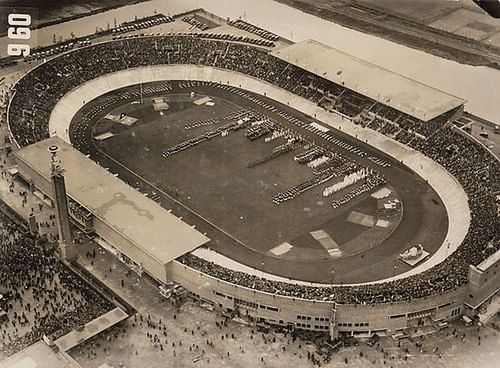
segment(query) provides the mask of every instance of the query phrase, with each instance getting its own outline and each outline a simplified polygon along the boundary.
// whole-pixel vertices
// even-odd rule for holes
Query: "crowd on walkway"
[[[152,355],[160,359],[167,357],[174,360],[181,366],[183,361],[194,362],[202,362],[208,366],[220,366],[221,362],[228,364],[244,361],[248,364],[264,366],[271,365],[283,357],[306,360],[319,367],[330,361],[330,354],[326,354],[314,345],[304,343],[304,340],[323,340],[327,337],[323,334],[287,330],[262,332],[253,326],[240,325],[225,318],[208,323],[203,319],[199,322],[185,321],[201,307],[188,303],[174,310],[167,308],[160,316],[149,313],[140,313],[79,345],[69,353],[78,361],[98,360],[99,364],[103,360],[117,359],[121,363],[128,366],[139,359],[151,359]],[[266,345],[272,351],[253,356],[254,346]],[[120,354],[120,350],[124,350],[127,354]]]
[[[0,284],[5,300],[1,307],[7,312],[7,320],[0,323],[0,360],[38,341],[45,335],[54,340],[98,317],[113,308],[112,304],[105,299],[74,274],[55,257],[52,251],[46,249],[44,241],[36,235],[32,234],[22,222],[13,215],[0,212]]]

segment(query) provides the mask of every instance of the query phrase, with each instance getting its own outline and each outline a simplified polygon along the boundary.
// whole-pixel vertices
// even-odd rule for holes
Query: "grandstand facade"
[[[120,255],[138,269],[145,270],[154,278],[163,283],[168,282],[167,269],[170,262],[182,255],[193,250],[209,241],[208,238],[173,215],[165,210],[158,204],[148,199],[78,151],[58,137],[55,136],[31,145],[15,153],[20,175],[29,183],[33,184],[40,192],[52,201],[54,200],[51,186],[49,166],[46,165],[50,157],[49,147],[56,146],[60,148],[59,156],[64,165],[71,220],[77,227],[88,234],[97,234],[99,238],[113,246]]]
[[[271,53],[256,47],[222,40],[212,40],[195,36],[168,35],[115,40],[70,51],[36,67],[15,85],[8,111],[9,130],[12,142],[20,149],[16,153],[20,175],[51,198],[44,167],[44,146],[55,143],[65,147],[70,163],[78,155],[78,163],[69,164],[75,170],[82,165],[103,178],[102,186],[118,189],[96,203],[92,195],[79,188],[71,172],[67,172],[69,200],[95,217],[93,230],[117,250],[162,283],[173,281],[182,285],[198,298],[212,302],[225,312],[246,315],[256,321],[302,329],[327,332],[333,337],[345,332],[360,335],[391,333],[407,328],[420,319],[428,319],[437,324],[474,312],[482,302],[499,289],[500,275],[496,272],[499,262],[499,221],[494,197],[500,189],[500,162],[476,142],[456,130],[450,123],[463,112],[463,100],[415,83],[400,76],[388,76],[387,71],[376,74],[381,78],[395,78],[390,88],[378,88],[374,81],[364,93],[362,78],[357,86],[352,79],[367,66],[360,62],[359,69],[349,71],[344,64],[329,70],[299,63],[300,49]],[[121,73],[128,73],[145,77],[167,75],[172,79],[198,79],[223,84],[248,82],[243,88],[254,86],[256,92],[263,91],[262,83],[269,85],[271,98],[288,103],[324,122],[335,120],[330,125],[367,142],[401,161],[436,187],[443,186],[437,191],[442,198],[453,187],[448,203],[453,203],[453,213],[449,212],[454,249],[441,252],[431,268],[385,282],[350,285],[307,286],[264,279],[229,270],[188,253],[209,240],[204,236],[164,211],[157,205],[99,167],[58,138],[48,138],[56,134],[69,141],[68,125],[75,112],[76,100],[65,100],[65,95],[78,99],[78,86],[94,85],[81,99],[84,103],[105,91],[123,87],[118,80],[128,83]],[[139,227],[123,231],[122,206],[113,215],[113,221],[105,218],[103,206],[118,192],[127,192],[141,211],[155,211],[153,218],[172,223],[172,227],[158,234],[154,240],[138,236]],[[158,231],[157,222],[141,223],[147,232]],[[423,161],[432,174],[424,177]],[[405,96],[401,91],[410,90],[412,94]],[[457,208],[463,217],[454,217]],[[136,214],[130,214],[134,220],[140,221]],[[169,230],[183,233],[173,236]],[[333,51],[321,49],[329,56]],[[427,92],[429,96],[414,100]],[[35,85],[36,98],[31,97]],[[64,152],[60,159],[65,166]]]
[[[326,80],[334,84],[339,93],[326,90],[323,94],[324,100],[337,105],[343,102],[346,106],[350,105],[353,111],[346,115],[359,114],[358,109],[365,106],[366,112],[378,111],[382,106],[389,111],[385,115],[395,124],[399,123],[397,118],[390,119],[389,116],[400,114],[419,120],[419,124],[425,126],[427,122],[437,118],[442,115],[456,109],[462,112],[465,100],[423,84],[345,53],[313,40],[308,40],[272,51],[272,55],[311,73],[321,76]],[[398,119],[403,120],[404,116]]]

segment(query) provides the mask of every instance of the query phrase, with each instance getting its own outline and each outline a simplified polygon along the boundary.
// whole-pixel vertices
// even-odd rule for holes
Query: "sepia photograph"
[[[0,0],[0,368],[340,368],[500,368],[500,0]]]

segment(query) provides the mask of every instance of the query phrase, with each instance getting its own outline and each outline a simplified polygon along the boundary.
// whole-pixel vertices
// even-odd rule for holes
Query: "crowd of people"
[[[355,198],[366,192],[370,192],[383,186],[387,184],[386,180],[379,172],[373,172],[367,177],[366,181],[359,186],[354,188],[350,191],[341,197],[332,201],[332,208],[338,208]]]
[[[220,135],[226,133],[231,130],[237,130],[243,128],[246,123],[242,120],[237,121],[232,121],[214,129],[189,139],[181,142],[173,146],[167,148],[162,151],[162,157],[166,158],[181,151],[185,150],[201,143],[215,137]]]
[[[193,27],[198,28],[203,31],[207,30],[209,27],[209,25],[201,21],[193,16],[184,16],[181,20],[189,24]]]
[[[321,147],[315,145],[311,145],[311,147],[304,147],[304,151],[294,156],[294,160],[300,164],[306,164],[318,158],[323,156],[325,152],[325,149]]]
[[[327,164],[325,169],[318,172],[310,178],[305,181],[286,190],[278,193],[273,197],[273,201],[276,205],[295,198],[306,191],[325,183],[332,179],[352,172],[356,170],[357,165],[352,162],[347,162],[339,166],[329,166]]]
[[[252,24],[246,22],[240,19],[236,19],[238,20],[233,20],[228,22],[228,24],[232,26],[246,31],[257,35],[263,38],[271,41],[275,41],[279,40],[279,36],[271,32],[267,31]]]
[[[237,120],[250,121],[253,115],[251,109],[242,109],[244,110],[239,110],[225,115],[214,118],[196,121],[194,122],[185,124],[184,127],[187,130],[205,126],[213,125],[218,124],[224,121],[233,120]]]
[[[206,65],[238,71],[262,79],[315,102],[324,101],[329,95],[334,102],[333,110],[348,116],[358,116],[368,105],[373,106],[376,101],[368,101],[365,97],[277,58],[257,48],[247,45],[234,43],[223,40],[200,39],[200,35],[178,34],[164,37],[159,36],[139,37],[131,39],[123,39],[79,49],[51,60],[29,73],[16,87],[16,95],[11,106],[10,119],[14,135],[22,146],[33,143],[48,136],[48,116],[61,96],[82,83],[108,73],[136,66],[167,64],[183,64]],[[374,107],[370,109],[385,118],[398,118],[403,121],[408,121],[409,117],[391,114],[393,110],[385,105],[383,111]],[[409,129],[401,129],[408,134]]]
[[[27,74],[15,87],[15,94],[11,102],[9,118],[11,131],[21,147],[49,137],[48,122],[50,113],[57,102],[62,96],[80,84],[105,74],[133,67],[164,64],[180,64],[205,65],[243,73],[270,83],[317,103],[329,98],[336,112],[349,116],[359,115],[376,102],[343,87],[288,63],[252,46],[221,41],[202,39],[190,36],[177,35],[165,37],[141,37],[110,42],[79,49],[49,61]],[[478,144],[463,136],[449,125],[447,116],[437,118],[425,126],[415,124],[415,119],[400,113],[396,114],[388,108],[378,112],[379,119],[398,119],[402,126],[410,124],[396,135],[395,139],[408,144],[442,165],[455,176],[468,194],[472,220],[467,235],[459,248],[440,264],[418,275],[383,284],[349,287],[326,287],[316,288],[272,281],[229,270],[191,255],[184,256],[181,260],[190,266],[224,280],[261,290],[296,297],[325,300],[335,300],[342,303],[366,303],[408,300],[448,291],[466,283],[469,264],[476,265],[500,248],[500,232],[494,196],[500,189],[500,163]],[[415,139],[416,134],[422,135],[426,139]]]
[[[390,107],[377,102],[369,108],[361,112],[355,121],[363,126],[379,132],[404,144],[418,144],[419,141],[425,140],[444,126],[456,111],[455,109],[448,112],[426,122],[398,111]]]
[[[247,162],[246,167],[251,168],[272,160],[278,158],[278,157],[294,150],[299,147],[300,143],[300,138],[288,138],[285,143],[279,145],[273,148],[272,152],[264,156],[253,160],[249,162]]]
[[[494,196],[500,189],[500,166],[498,160],[476,143],[464,136],[451,125],[445,125],[430,138],[422,143],[419,148],[422,152],[445,167],[457,178],[468,195],[471,214],[471,222],[469,231],[459,248],[444,261],[431,269],[407,278],[380,284],[356,286],[315,287],[268,280],[252,275],[227,269],[189,254],[182,257],[184,263],[205,273],[229,282],[264,291],[292,297],[321,300],[333,300],[339,303],[358,304],[382,303],[411,300],[449,291],[466,283],[469,264],[476,265],[500,249],[500,225]]]
[[[354,172],[346,175],[345,175],[343,179],[336,183],[325,188],[323,192],[323,197],[327,197],[340,191],[364,179],[374,172],[370,169],[366,168],[362,168]]]
[[[17,218],[0,211],[0,276],[2,291],[10,297],[3,305],[8,317],[6,321],[0,324],[0,360],[4,357],[8,356],[41,339],[44,335],[54,340],[68,333],[72,330],[100,316],[113,308],[113,305],[86,284],[58,260],[51,251],[46,250],[38,237],[29,232],[28,228]]]

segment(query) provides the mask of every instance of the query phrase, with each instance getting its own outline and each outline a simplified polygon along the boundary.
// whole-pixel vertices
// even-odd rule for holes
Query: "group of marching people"
[[[468,281],[468,269],[470,264],[477,265],[489,256],[500,250],[500,220],[497,213],[496,193],[500,192],[500,165],[497,159],[488,152],[480,145],[463,135],[450,125],[445,125],[429,139],[418,147],[420,151],[442,165],[456,177],[468,195],[472,216],[469,230],[462,244],[445,261],[422,273],[405,278],[385,283],[355,286],[315,287],[295,284],[291,282],[282,282],[265,279],[254,275],[232,270],[189,254],[182,257],[182,262],[200,271],[229,282],[270,293],[315,300],[334,300],[339,303],[351,304],[358,303],[383,303],[399,301],[410,301],[416,298],[422,298],[452,290]],[[383,182],[383,178],[375,174],[369,181],[369,186],[380,186]]]

